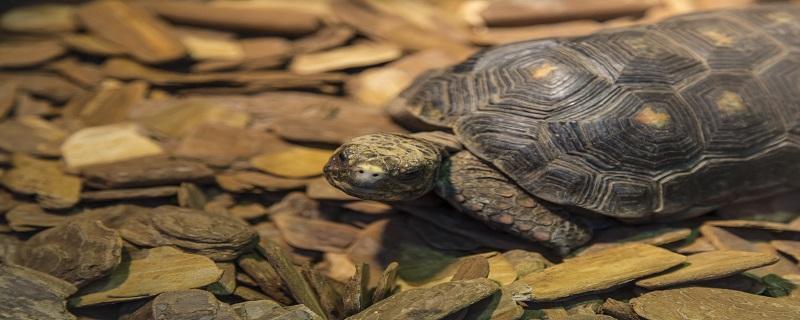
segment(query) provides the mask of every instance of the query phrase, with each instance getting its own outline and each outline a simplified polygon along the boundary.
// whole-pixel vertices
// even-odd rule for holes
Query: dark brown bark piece
[[[356,264],[356,273],[349,279],[345,285],[345,289],[343,293],[343,311],[345,316],[350,316],[359,313],[371,304],[372,300],[369,294],[370,270],[368,265],[364,263]]]
[[[173,186],[168,186],[164,187],[152,187],[138,188],[116,189],[93,191],[88,191],[81,193],[80,200],[87,202],[95,202],[121,200],[140,199],[156,198],[171,197],[176,195],[178,191],[178,188]]]
[[[313,290],[306,280],[284,252],[281,248],[274,244],[270,243],[261,243],[256,248],[267,260],[273,267],[277,273],[284,282],[289,291],[296,301],[305,305],[315,313],[324,318],[326,315],[320,304],[318,299]]]
[[[266,294],[273,299],[285,305],[293,304],[292,298],[289,297],[284,286],[283,282],[275,270],[270,263],[265,260],[262,256],[255,253],[249,253],[238,258],[237,263],[244,273],[250,276],[254,282],[258,285],[262,292]]]
[[[83,5],[79,10],[78,14],[82,22],[90,32],[110,42],[117,44],[139,60],[148,63],[161,63],[179,59],[186,55],[185,49],[174,35],[167,24],[145,11],[121,1],[97,1]]]
[[[239,320],[238,316],[230,305],[219,301],[210,293],[206,291],[195,289],[175,291],[160,294],[130,315],[128,320],[152,320],[163,319],[186,320],[194,319],[215,320]]]
[[[343,300],[341,295],[334,287],[333,280],[318,272],[304,267],[302,270],[303,274],[313,288],[320,302],[321,306],[326,313],[328,319],[339,319],[343,318]]]
[[[125,161],[91,166],[82,168],[82,175],[86,177],[86,184],[96,188],[122,188],[177,184],[183,182],[201,181],[212,178],[214,172],[204,164],[185,160],[176,160],[161,158],[142,158]]]
[[[483,278],[479,279],[446,282],[426,289],[411,289],[394,295],[375,304],[363,311],[349,318],[351,320],[408,319],[422,320],[431,319],[439,319],[458,310],[462,309],[479,301],[498,291],[500,287],[494,282],[488,279]]]
[[[276,225],[281,231],[283,236],[289,244],[297,248],[327,252],[342,252],[354,242],[360,229],[345,224],[337,223],[319,219],[308,219],[294,216],[287,214],[280,214],[271,216]]]
[[[207,202],[207,199],[202,189],[195,184],[187,182],[182,182],[178,190],[178,202],[179,206],[192,209],[202,210]]]
[[[226,261],[234,259],[251,248],[258,239],[257,235],[246,223],[230,217],[192,209],[169,206],[162,206],[152,210],[138,213],[129,217],[119,229],[120,233],[124,239],[140,246],[153,247],[170,245],[179,247],[187,251],[207,256],[217,261]]]
[[[236,265],[231,262],[223,262],[221,263],[216,263],[218,268],[223,271],[223,273],[219,280],[207,286],[206,289],[216,295],[222,296],[227,295],[231,295],[235,290],[237,286],[236,279],[237,274],[236,269]]]
[[[451,281],[466,280],[481,278],[486,278],[489,276],[490,266],[486,258],[481,256],[473,256],[461,260],[451,280]]]
[[[69,220],[69,217],[65,215],[58,215],[45,212],[40,206],[33,204],[19,204],[7,212],[5,216],[9,226],[13,230],[19,232],[25,232],[37,230],[43,228],[53,227],[61,224]]]
[[[42,271],[70,282],[80,288],[97,279],[107,276],[120,264],[122,251],[122,241],[118,232],[105,226],[99,221],[84,219],[78,219],[36,234],[23,245],[18,252],[15,262],[27,267]]]
[[[613,317],[619,320],[641,320],[642,318],[637,315],[632,306],[628,303],[617,300],[608,297],[602,305],[602,313]]]
[[[386,268],[381,276],[378,280],[377,284],[372,296],[371,303],[372,304],[376,303],[384,299],[393,294],[396,288],[397,276],[398,276],[397,271],[399,264],[396,262],[391,262]],[[486,273],[488,276],[488,263]]]
[[[68,282],[35,270],[10,264],[0,263],[0,317],[10,319],[65,320],[78,319],[67,310],[65,299],[76,292],[77,288]]]

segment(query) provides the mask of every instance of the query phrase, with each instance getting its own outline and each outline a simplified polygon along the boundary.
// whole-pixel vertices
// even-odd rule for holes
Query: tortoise
[[[402,108],[433,130],[409,134],[378,133],[355,138],[339,147],[323,169],[329,183],[349,194],[364,199],[399,201],[415,199],[432,190],[460,210],[501,230],[567,252],[589,241],[593,229],[583,216],[599,215],[635,223],[691,218],[734,202],[766,196],[800,187],[800,7],[786,4],[694,13],[670,18],[654,24],[606,30],[582,37],[525,41],[481,50],[459,64],[423,74],[390,103],[390,108]]]

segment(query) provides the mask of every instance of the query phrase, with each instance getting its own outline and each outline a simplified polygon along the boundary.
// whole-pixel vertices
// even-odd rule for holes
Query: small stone
[[[722,289],[695,287],[683,288],[649,292],[630,301],[637,314],[649,320],[674,320],[685,319],[724,320],[732,319],[745,320],[778,319],[795,319],[800,318],[800,302],[788,299],[779,299],[745,293],[737,291]]]
[[[740,251],[722,250],[695,254],[688,256],[685,265],[673,271],[637,281],[636,285],[650,289],[656,289],[685,283],[726,277],[743,271],[771,264],[779,261],[777,256],[761,253]]]
[[[94,282],[82,289],[78,295],[70,299],[70,305],[76,307],[142,299],[165,292],[197,288],[205,286],[215,282],[221,277],[222,271],[208,258],[203,256],[185,253],[171,247],[159,247],[130,253],[130,259],[124,258],[121,264],[113,271],[111,275],[103,280]]]
[[[35,270],[10,264],[0,263],[0,318],[7,319],[65,320],[78,319],[67,310],[65,299],[76,292],[77,288],[68,282]]]
[[[332,154],[332,150],[303,147],[296,146],[286,150],[273,153],[267,153],[256,156],[250,160],[251,165],[263,171],[283,177],[296,178],[301,178],[317,176],[321,175],[323,167]]]
[[[138,126],[128,123],[112,125],[84,128],[72,134],[61,147],[64,159],[68,167],[74,169],[94,165],[110,163],[150,156],[164,155],[163,149],[156,142],[142,134]]]
[[[405,319],[411,320],[438,319],[475,303],[498,291],[500,287],[491,280],[483,278],[466,280],[442,283],[426,289],[411,289],[391,296],[373,305],[361,312],[348,318],[350,320]]]
[[[591,254],[570,259],[539,272],[529,274],[520,280],[530,286],[531,292],[530,300],[537,301],[550,301],[577,295],[611,288],[651,274],[661,272],[684,262],[686,257],[651,245],[632,243]]]

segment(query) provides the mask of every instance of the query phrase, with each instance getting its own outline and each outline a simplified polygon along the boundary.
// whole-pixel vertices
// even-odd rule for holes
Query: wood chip
[[[91,126],[95,126],[119,123],[128,119],[131,110],[144,99],[148,89],[148,85],[143,82],[137,81],[127,84],[123,84],[114,80],[106,80],[100,84],[98,91],[92,94],[84,104],[75,104],[73,108],[65,109],[65,116],[73,117],[79,119],[84,125]]]
[[[35,231],[41,228],[47,228],[57,226],[67,221],[70,217],[63,215],[52,214],[44,211],[40,206],[33,204],[19,204],[10,209],[5,215],[9,227],[14,231],[21,232]]]
[[[65,162],[69,168],[75,169],[92,165],[110,163],[151,156],[161,155],[165,152],[158,144],[141,133],[141,129],[137,125],[128,123],[86,128],[78,131],[69,136],[61,147]]]
[[[383,67],[370,69],[360,73],[347,83],[347,91],[361,102],[368,105],[381,106],[386,104],[408,86],[418,76],[427,70],[446,67],[459,61],[455,58],[440,50],[431,49],[417,52],[404,57]]]
[[[216,6],[188,1],[180,2],[151,2],[146,4],[147,8],[170,20],[187,24],[239,31],[275,33],[294,35],[308,33],[317,29],[319,25],[318,19],[315,15],[296,10],[274,8],[270,9],[254,7],[243,8],[217,5]]]
[[[496,255],[488,259],[490,270],[488,278],[493,280],[497,282],[502,286],[508,285],[517,280],[518,276],[512,264],[502,255]]]
[[[238,171],[233,173],[220,174],[216,176],[217,183],[224,189],[231,192],[246,192],[251,191],[256,188],[260,188],[266,191],[285,191],[301,189],[309,183],[309,179],[297,179],[278,177],[258,172],[248,171]]]
[[[634,311],[632,306],[628,303],[613,299],[614,298],[607,298],[602,305],[602,313],[613,317],[620,320],[642,320]]]
[[[170,29],[168,25],[144,11],[121,1],[99,1],[89,3],[80,7],[78,14],[82,22],[90,32],[123,48],[138,60],[148,63],[162,63],[182,58],[187,53]]]
[[[344,224],[336,223],[323,220],[308,219],[284,214],[280,214],[271,216],[273,220],[282,233],[287,242],[291,245],[298,248],[326,252],[342,252],[354,242],[360,229]]]
[[[765,221],[741,220],[722,220],[718,221],[709,221],[705,224],[719,227],[734,228],[749,228],[780,232],[800,232],[800,228],[791,226],[791,225],[780,223]]]
[[[32,73],[16,72],[12,73],[8,72],[0,72],[0,81],[4,82],[8,81],[17,83],[19,90],[30,93],[39,97],[46,98],[54,102],[64,102],[77,95],[85,92],[82,88],[56,75],[49,73]]]
[[[460,58],[465,58],[474,51],[472,47],[441,33],[436,30],[422,28],[400,17],[377,10],[365,1],[333,0],[331,6],[337,17],[360,32],[375,38],[387,40],[404,48],[414,50],[439,49]]]
[[[47,65],[47,68],[56,72],[70,80],[84,87],[92,87],[100,84],[103,80],[105,76],[98,65],[80,62],[76,59],[71,57],[67,57],[51,63]],[[123,103],[128,102],[123,97]],[[128,110],[123,105],[122,110]],[[141,84],[137,84],[137,88],[141,86]]]
[[[0,311],[0,316],[9,319],[73,320],[78,319],[67,310],[65,299],[77,291],[76,287],[65,281],[41,272],[12,264],[0,263]]]
[[[796,260],[800,261],[800,241],[788,240],[773,240],[769,244],[778,250],[793,257]]]
[[[279,152],[261,154],[254,157],[250,160],[251,165],[265,172],[288,178],[301,178],[317,176],[321,175],[323,167],[333,153],[331,150],[296,146]]]
[[[244,286],[238,286],[234,291],[233,295],[242,299],[246,301],[254,301],[269,300],[271,298],[258,291]]]
[[[216,295],[220,296],[229,295],[233,294],[237,286],[236,277],[236,264],[229,262],[223,262],[219,263],[216,263],[216,265],[223,273],[219,280],[211,284],[207,287],[208,291]]]
[[[349,27],[341,25],[331,25],[323,28],[313,34],[307,36],[299,39],[293,42],[294,50],[299,53],[311,53],[344,45],[349,40],[355,36],[355,30]]]
[[[372,296],[370,305],[376,303],[384,299],[393,294],[396,288],[397,273],[397,269],[399,265],[397,262],[391,262],[386,268],[383,273],[378,280],[377,284]],[[488,265],[487,265],[485,274],[488,274]]]
[[[585,293],[607,289],[629,282],[641,277],[663,271],[684,262],[687,257],[650,245],[633,243],[592,254],[574,258],[546,269],[541,272],[531,273],[520,280],[530,286],[531,292],[529,299],[536,301],[550,301]]]
[[[767,254],[741,251],[722,250],[696,254],[688,256],[684,266],[670,272],[636,281],[636,285],[650,289],[655,289],[690,282],[720,278],[751,269],[771,264],[778,261],[778,257]]]
[[[154,247],[168,245],[176,246],[187,251],[205,255],[217,261],[225,261],[232,260],[252,248],[258,238],[257,234],[245,223],[232,217],[215,214],[199,210],[169,206],[161,206],[149,211],[145,211],[127,218],[119,230],[124,239],[137,245],[147,247]]]
[[[176,157],[195,159],[216,166],[230,166],[234,161],[249,158],[265,150],[278,150],[289,147],[286,143],[270,133],[228,125],[227,123],[203,123],[186,130],[182,140],[173,152]]]
[[[160,294],[128,316],[128,320],[169,319],[194,319],[217,320],[232,320],[237,319],[237,315],[232,307],[225,303],[218,301],[210,292],[194,289],[186,290],[168,292]]]
[[[134,187],[162,185],[177,184],[183,182],[187,182],[208,180],[212,177],[214,172],[206,166],[200,163],[183,160],[176,160],[160,158],[143,158],[85,167],[81,169],[81,173],[86,179],[86,184],[96,188],[111,188]]]
[[[791,319],[800,317],[800,303],[789,299],[779,299],[755,295],[731,290],[695,287],[650,292],[631,300],[631,302],[636,313],[648,319],[656,320],[687,319],[706,319],[710,320],[721,319],[740,319],[744,320],[767,319]]]
[[[17,89],[17,84],[13,82],[5,82],[0,85],[0,120],[4,119],[7,116],[14,106],[16,97]]]
[[[512,265],[516,273],[521,277],[523,277],[528,274],[544,270],[544,269],[553,265],[553,263],[539,253],[517,249],[508,251],[502,254]]]
[[[110,201],[130,199],[146,199],[172,197],[178,194],[178,188],[173,186],[166,186],[164,187],[129,188],[125,189],[116,189],[93,191],[85,191],[81,193],[80,197],[82,201],[89,202],[95,202]]]
[[[38,65],[62,55],[67,50],[56,41],[50,40],[30,42],[7,42],[0,45],[0,67],[28,67]]]
[[[22,117],[11,120],[0,122],[0,149],[11,152],[16,152],[42,156],[57,156],[61,155],[60,146],[66,137],[67,133],[49,122],[38,117]]]
[[[78,26],[78,22],[75,15],[75,7],[63,4],[42,4],[13,8],[5,12],[0,19],[0,28],[10,31],[32,33],[53,33],[74,31]]]
[[[256,283],[263,293],[267,294],[271,298],[283,304],[292,304],[292,299],[288,294],[280,277],[270,263],[260,255],[255,253],[249,253],[239,257],[237,263],[242,270]]]
[[[734,250],[754,252],[762,252],[778,256],[780,260],[777,263],[767,266],[751,270],[747,272],[753,274],[760,276],[765,276],[771,273],[780,275],[785,274],[800,273],[800,268],[776,251],[773,247],[766,243],[754,243],[733,233],[722,228],[709,225],[704,225],[700,227],[700,231],[717,249],[724,250]]]
[[[365,309],[371,304],[372,300],[369,294],[370,270],[368,266],[364,263],[356,264],[355,272],[351,278],[346,281],[343,295],[343,314],[346,316],[351,316]]]
[[[12,191],[23,194],[31,194],[36,195],[36,199],[43,208],[56,209],[63,209],[73,207],[79,200],[82,184],[81,180],[77,177],[65,174],[62,170],[58,162],[38,159],[20,154],[13,156],[12,162],[15,166],[0,178],[0,183]]]
[[[125,52],[125,48],[117,44],[91,34],[65,34],[61,39],[64,44],[74,50],[91,55],[102,56],[112,56],[121,55]]]
[[[342,191],[332,186],[324,177],[320,177],[312,180],[308,183],[306,192],[308,196],[313,199],[322,200],[358,200],[358,198],[348,195]]]
[[[170,137],[182,137],[192,130],[204,124],[220,124],[236,128],[242,128],[246,126],[249,120],[248,114],[229,109],[222,106],[200,102],[195,103],[189,102],[175,104],[154,114],[139,120],[146,127]]]
[[[289,291],[296,301],[305,305],[318,315],[322,317],[326,316],[313,290],[301,273],[297,270],[289,258],[285,254],[281,248],[274,244],[270,243],[262,243],[257,246],[258,250],[274,268],[277,273],[286,285]]]
[[[92,220],[75,220],[53,228],[37,233],[20,248],[14,261],[19,264],[58,277],[71,283],[78,287],[82,287],[96,280],[111,274],[112,270],[118,266],[121,260],[122,240],[117,231],[108,228],[98,221]]]
[[[171,247],[159,247],[131,253],[130,259],[123,258],[122,262],[108,278],[91,284],[82,289],[80,293],[69,301],[71,306],[78,307],[140,299],[166,292],[196,288],[210,284],[218,280],[223,273],[209,258],[197,255],[184,253]]]
[[[282,71],[258,71],[236,72],[223,72],[192,74],[173,72],[147,67],[130,60],[116,58],[107,60],[103,67],[103,71],[111,77],[126,80],[133,80],[137,79],[144,80],[150,83],[164,86],[181,85],[217,84],[221,83],[252,86],[241,89],[248,93],[262,92],[271,89],[304,88],[317,88],[324,85],[341,83],[346,79],[345,75],[338,73],[329,73],[309,75],[299,75],[294,73]]]
[[[516,42],[547,38],[567,38],[588,35],[603,28],[603,24],[593,20],[572,20],[570,21],[548,24],[509,28],[495,27],[478,30],[472,36],[472,40],[475,44],[487,46],[493,46],[507,44]]]
[[[658,5],[660,1],[656,0],[637,1],[633,0],[613,0],[600,2],[586,3],[579,0],[560,0],[557,4],[532,1],[499,0],[490,3],[488,7],[481,12],[481,16],[487,25],[494,26],[503,26],[526,25],[585,18],[602,19],[607,19],[627,15],[640,14],[649,9]]]
[[[332,49],[328,51],[296,55],[289,67],[290,70],[299,74],[311,74],[373,65],[388,62],[399,58],[402,54],[402,50],[398,47],[390,44],[378,43],[360,43],[354,45]]]
[[[448,282],[426,289],[412,289],[396,294],[377,303],[348,319],[352,320],[373,319],[386,319],[387,315],[394,319],[438,319],[472,304],[490,295],[499,290],[499,286],[491,280],[481,278],[477,279]]]
[[[237,40],[209,37],[204,37],[193,35],[180,36],[180,41],[186,48],[190,57],[195,60],[199,61],[208,60],[223,60],[241,61],[245,55],[242,45]]]
[[[243,320],[257,320],[265,318],[270,319],[273,313],[279,312],[283,307],[279,304],[270,300],[262,300],[258,301],[248,301],[232,305],[233,308],[242,319]]]
[[[283,38],[271,37],[263,37],[259,38],[252,38],[242,39],[239,41],[243,50],[243,58],[241,64],[241,68],[245,70],[254,70],[278,67],[284,64],[293,52],[293,44]]]

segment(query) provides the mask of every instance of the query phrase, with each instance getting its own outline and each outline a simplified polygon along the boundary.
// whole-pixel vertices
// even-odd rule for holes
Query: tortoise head
[[[432,190],[444,154],[433,144],[416,138],[397,134],[371,134],[356,138],[342,145],[332,156],[324,168],[325,176],[330,183],[346,193],[359,198],[371,200],[396,201],[414,199]]]

